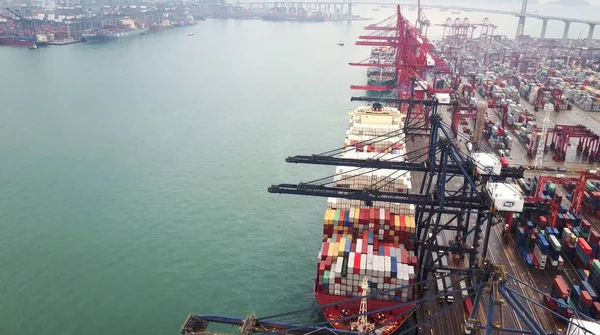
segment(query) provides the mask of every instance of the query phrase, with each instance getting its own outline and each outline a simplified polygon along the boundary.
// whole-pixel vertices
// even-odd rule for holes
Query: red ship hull
[[[353,330],[349,321],[341,322],[334,321],[346,316],[359,314],[361,300],[346,301],[352,297],[339,296],[317,292],[315,287],[314,294],[318,304],[322,306],[337,302],[339,304],[329,307],[323,308],[322,312],[326,318],[334,328],[342,330]],[[397,331],[402,325],[409,315],[409,311],[415,307],[414,303],[391,309],[383,313],[379,313],[375,315],[369,315],[368,320],[377,326],[385,324],[380,330],[382,335],[390,335]],[[371,311],[390,308],[402,303],[399,302],[368,299],[367,304],[367,308]],[[357,320],[349,320],[353,322]]]
[[[30,41],[22,40],[4,40],[0,39],[0,45],[11,46],[15,46],[30,47],[34,44],[35,44],[39,46],[45,46],[49,44],[47,43],[35,43]]]

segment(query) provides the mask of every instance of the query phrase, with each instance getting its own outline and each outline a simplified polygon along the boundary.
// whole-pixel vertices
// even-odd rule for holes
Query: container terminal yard
[[[207,334],[209,323],[240,325],[240,333],[349,334],[600,334],[600,135],[600,86],[599,82],[600,50],[584,41],[560,41],[519,36],[515,41],[495,34],[492,22],[477,26],[461,20],[447,20],[443,39],[434,43],[426,37],[427,26],[420,9],[416,24],[407,21],[398,5],[395,16],[368,26],[355,44],[371,48],[370,58],[349,64],[366,71],[365,82],[350,87],[362,93],[351,99],[366,104],[348,112],[350,120],[343,145],[320,153],[286,157],[288,163],[335,166],[333,174],[308,182],[276,184],[267,188],[270,193],[326,197],[321,249],[316,250],[314,292],[318,305],[277,315],[240,317],[189,314],[181,328],[182,334]],[[310,324],[287,323],[275,320],[312,313],[319,310],[326,319]]]

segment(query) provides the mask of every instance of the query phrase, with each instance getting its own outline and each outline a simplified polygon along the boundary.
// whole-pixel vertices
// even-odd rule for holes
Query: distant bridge
[[[517,36],[522,35],[526,18],[532,18],[539,19],[543,21],[542,29],[540,37],[545,39],[546,30],[548,21],[563,21],[565,25],[563,36],[564,40],[568,39],[569,28],[571,23],[581,23],[589,25],[588,44],[592,41],[595,26],[600,25],[600,21],[588,20],[528,13],[526,10],[527,6],[527,0],[523,0],[521,11],[509,11],[481,8],[466,7],[451,5],[443,5],[431,4],[421,5],[422,8],[429,8],[478,12],[519,17],[519,24],[517,30]],[[257,2],[237,2],[234,4],[246,7],[271,7],[277,5],[291,6],[291,5],[308,7],[313,6],[322,6],[347,7],[348,16],[352,17],[352,5],[387,5],[416,6],[416,1],[407,2],[403,1],[396,2],[392,1],[381,1],[377,0],[373,1],[330,1],[327,0],[323,1],[279,1]]]

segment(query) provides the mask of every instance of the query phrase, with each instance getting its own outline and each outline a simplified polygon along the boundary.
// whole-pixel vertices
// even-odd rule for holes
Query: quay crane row
[[[334,175],[303,183],[271,185],[267,190],[271,193],[304,195],[359,200],[367,207],[378,201],[415,205],[417,272],[418,282],[387,291],[417,288],[417,300],[373,311],[364,311],[332,321],[346,321],[390,311],[400,306],[414,306],[406,312],[412,314],[422,303],[448,295],[461,293],[462,301],[474,301],[462,328],[465,335],[480,330],[488,334],[504,332],[543,335],[555,334],[556,329],[547,332],[525,304],[534,305],[552,314],[555,318],[569,323],[569,320],[522,294],[511,286],[514,281],[552,300],[556,300],[506,272],[502,265],[494,264],[487,260],[488,244],[492,228],[501,216],[510,213],[520,212],[527,206],[538,206],[524,203],[522,192],[507,180],[522,178],[524,169],[520,168],[500,169],[495,157],[476,144],[473,149],[476,154],[470,156],[461,151],[453,139],[451,127],[443,122],[437,106],[450,104],[439,100],[441,96],[422,79],[430,75],[433,68],[444,72],[445,64],[430,52],[428,40],[401,15],[399,5],[396,17],[388,20],[386,26],[370,28],[383,33],[369,35],[369,46],[387,46],[395,49],[397,85],[389,88],[398,94],[394,100],[360,96],[352,100],[373,102],[372,114],[382,109],[382,103],[392,104],[406,115],[404,129],[359,142],[360,146],[369,145],[394,138],[405,142],[426,142],[426,147],[406,152],[407,162],[401,162],[389,159],[385,153],[393,148],[394,143],[371,159],[362,161],[344,158],[343,153],[349,148],[343,147],[316,155],[288,157],[286,161],[292,163],[349,166],[359,169],[391,169],[388,185],[409,171],[424,175],[416,193],[405,193],[382,190],[385,186],[378,182],[362,188],[332,186]],[[360,333],[329,328],[330,321],[302,324],[270,321],[323,309],[337,304],[333,303],[261,318],[252,315],[244,319],[217,315],[189,315],[181,329],[182,334],[204,334],[209,322],[238,325],[242,334],[332,334],[352,335]],[[466,288],[433,294],[430,286],[438,277],[440,270],[456,279],[460,277],[471,284]],[[507,305],[529,329],[525,330],[504,327],[502,305]],[[469,261],[463,267],[445,266],[437,260],[451,253]],[[433,315],[424,318],[401,334],[423,327],[427,322],[444,314],[452,306],[446,306]],[[499,205],[495,193],[496,188],[509,189],[516,199]],[[441,234],[451,236],[449,245],[441,245],[436,237]],[[361,296],[347,299],[353,301],[369,298],[368,292]],[[585,320],[592,320],[574,310],[574,315]],[[485,306],[486,315],[477,316],[481,306]],[[570,323],[574,327],[585,329],[585,325]],[[382,324],[372,332],[376,335]],[[392,30],[390,22],[396,22]]]

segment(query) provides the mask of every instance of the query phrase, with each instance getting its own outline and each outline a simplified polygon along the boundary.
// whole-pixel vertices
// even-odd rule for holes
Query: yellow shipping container
[[[346,243],[346,238],[344,237],[342,237],[339,244],[338,245],[338,256],[342,256],[344,255],[344,251]]]
[[[335,210],[331,209],[327,209],[325,213],[324,220],[324,224],[327,225],[332,225],[335,212]]]
[[[415,233],[416,232],[415,221],[414,217],[410,216],[408,216],[406,217],[407,227],[407,231],[411,233]]]
[[[329,249],[327,255],[331,257],[337,256],[338,252],[338,250],[337,252],[338,247],[336,242],[331,242],[329,245]]]

